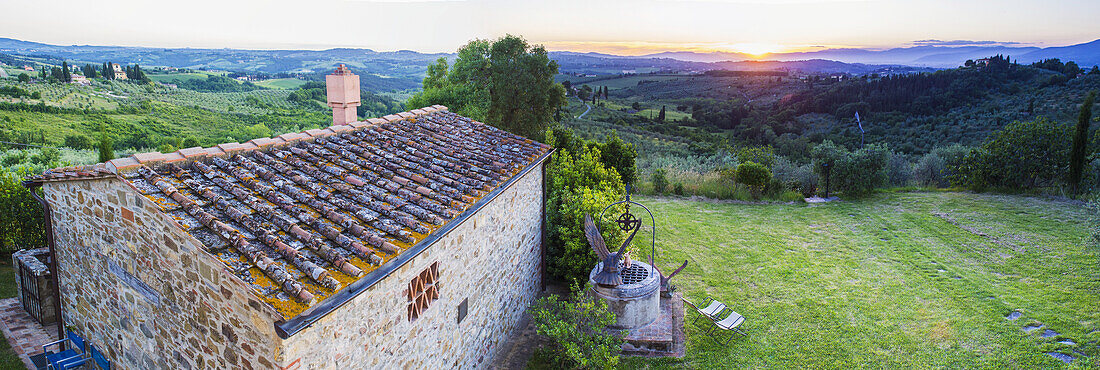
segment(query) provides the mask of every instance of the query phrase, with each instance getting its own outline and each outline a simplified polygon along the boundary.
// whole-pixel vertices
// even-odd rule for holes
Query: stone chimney
[[[360,97],[360,89],[359,76],[352,73],[344,64],[340,64],[338,68],[331,74],[326,76],[326,80],[328,104],[333,110],[333,125],[347,124],[357,121],[357,112],[356,107],[361,106]]]

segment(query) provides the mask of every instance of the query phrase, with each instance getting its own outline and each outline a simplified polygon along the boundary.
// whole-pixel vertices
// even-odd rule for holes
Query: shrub
[[[565,150],[559,151],[554,157],[548,169],[548,202],[547,206],[548,230],[548,256],[549,272],[555,276],[567,281],[587,281],[589,271],[596,264],[596,256],[589,247],[583,231],[584,213],[597,217],[606,205],[618,200],[623,187],[617,172],[604,166],[599,160],[600,154],[598,149],[580,145],[580,152],[575,154]],[[612,245],[621,237],[617,227],[601,227],[608,244]],[[599,225],[609,225],[610,220],[596,220]]]
[[[914,180],[920,185],[928,187],[944,187],[948,185],[947,178],[944,173],[945,169],[945,161],[935,152],[931,152],[921,157],[916,164],[913,173]]]
[[[831,183],[835,176],[835,168],[840,161],[848,156],[848,152],[846,148],[836,145],[831,140],[826,140],[814,147],[811,151],[811,157],[813,160],[814,172],[817,173],[822,181],[830,180]]]
[[[660,168],[655,170],[651,176],[651,181],[653,185],[655,194],[663,194],[668,186],[667,172],[664,168]]]
[[[181,148],[189,148],[194,147],[201,146],[199,142],[196,138],[188,136],[181,143]]]
[[[673,187],[673,193],[676,195],[680,195],[680,196],[684,195],[684,188],[683,183],[680,182],[676,182]]]
[[[832,168],[830,174],[832,187],[849,195],[859,196],[868,193],[874,189],[885,185],[888,178],[887,167],[889,161],[890,151],[885,145],[877,144],[872,144],[851,153],[845,148],[826,140],[813,149],[811,154],[814,159],[814,170],[825,180],[826,165]]]
[[[887,180],[890,186],[907,186],[912,176],[912,166],[904,154],[890,152],[887,168]]]
[[[1097,191],[1097,185],[1100,184],[1100,153],[1091,155],[1086,171],[1086,172],[1080,186],[1080,191],[1084,193],[1092,193]]]
[[[551,295],[537,300],[529,310],[538,334],[550,337],[550,352],[558,368],[580,368],[605,369],[617,367],[623,341],[621,337],[606,332],[605,328],[616,321],[615,315],[609,311],[604,301],[595,298],[584,289],[580,289],[574,283],[572,297],[567,301],[556,295]]]
[[[1071,127],[1041,118],[1030,122],[1014,122],[993,133],[982,146],[969,152],[960,165],[952,169],[957,172],[951,182],[978,190],[990,187],[1009,189],[1026,189],[1055,186],[1062,180],[1068,166],[1070,150]]]
[[[932,151],[932,153],[936,153],[944,162],[944,167],[942,173],[945,181],[952,178],[956,175],[953,169],[958,167],[969,153],[972,148],[959,144],[951,144],[953,145],[935,147]]]
[[[724,165],[719,167],[716,171],[719,175],[719,179],[730,186],[734,186],[736,182],[737,178],[737,167],[728,165]]]
[[[0,158],[0,164],[4,167],[12,167],[24,163],[28,161],[28,157],[27,151],[21,150],[12,150]]]
[[[850,153],[837,163],[834,173],[834,182],[839,190],[843,190],[846,194],[859,196],[870,192],[885,185],[888,177],[886,169],[891,151],[884,145],[878,144],[871,144],[862,149]]]
[[[1094,247],[1100,247],[1100,197],[1094,196],[1087,204],[1088,215],[1087,226],[1089,234],[1088,244]]]
[[[787,189],[798,191],[806,196],[810,196],[815,192],[818,185],[818,176],[814,173],[812,164],[797,165],[784,157],[777,156],[772,168],[774,178],[781,182]]]
[[[775,160],[774,149],[770,146],[765,146],[761,147],[743,147],[737,151],[737,156],[739,163],[750,162],[754,162],[763,165],[768,168],[771,168]]]
[[[737,181],[753,189],[760,190],[772,180],[772,173],[765,165],[750,161],[746,161],[738,165],[737,170]]]
[[[53,148],[40,148],[38,153],[30,157],[30,162],[39,165],[49,168],[59,167],[61,155],[60,150]]]
[[[64,146],[75,149],[89,149],[93,147],[92,140],[88,136],[84,135],[67,135],[64,139]]]
[[[634,184],[637,179],[637,153],[634,144],[624,142],[615,130],[612,130],[603,143],[596,141],[586,141],[576,136],[572,130],[567,128],[556,128],[547,131],[546,135],[548,142],[553,141],[559,150],[566,150],[572,153],[577,153],[584,147],[590,147],[598,149],[600,153],[600,161],[604,166],[615,170],[620,176],[621,181],[625,184]]]
[[[21,168],[14,171],[0,169],[0,258],[6,258],[14,251],[26,248],[35,248],[45,246],[46,241],[43,212],[40,204],[32,196],[29,190],[22,186],[20,180],[24,177],[32,174],[34,172]]]
[[[637,178],[636,174],[637,170],[635,162],[637,156],[637,152],[633,144],[624,142],[619,136],[616,131],[613,130],[604,144],[597,143],[601,154],[600,161],[607,166],[616,170],[619,174],[621,179],[624,184],[633,184]]]

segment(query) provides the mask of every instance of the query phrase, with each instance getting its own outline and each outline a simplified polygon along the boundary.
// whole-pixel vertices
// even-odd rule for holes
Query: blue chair
[[[47,369],[53,369],[55,370],[68,369],[79,365],[68,365],[77,362],[83,363],[82,355],[84,351],[84,346],[85,342],[83,338],[71,331],[66,331],[66,338],[54,342],[48,343],[43,345],[43,350],[46,355]],[[67,341],[71,344],[71,348],[55,353],[50,352],[46,350],[47,347],[60,344]]]
[[[96,364],[100,370],[110,370],[111,368],[110,361],[105,358],[102,353],[97,350],[94,346],[89,346],[89,352],[91,355],[91,357]]]

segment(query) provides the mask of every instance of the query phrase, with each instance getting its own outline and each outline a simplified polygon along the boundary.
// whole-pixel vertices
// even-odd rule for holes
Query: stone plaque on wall
[[[147,301],[152,304],[159,307],[161,303],[161,297],[159,293],[135,276],[126,271],[126,270],[109,259],[107,260],[109,271],[125,284],[135,291]]]

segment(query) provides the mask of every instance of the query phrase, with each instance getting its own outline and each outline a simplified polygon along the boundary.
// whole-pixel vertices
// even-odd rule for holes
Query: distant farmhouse
[[[112,63],[111,65],[114,75],[114,79],[119,80],[124,80],[128,78],[127,74],[122,65],[116,63]]]
[[[342,67],[327,79],[333,126],[207,148],[193,147],[170,153],[143,153],[93,166],[54,169],[28,180],[27,186],[44,188],[61,295],[63,323],[102,350],[119,369],[320,369],[398,368],[415,369],[485,367],[541,288],[544,227],[544,167],[552,148],[433,106],[360,122],[354,114],[360,99],[358,77]]]

